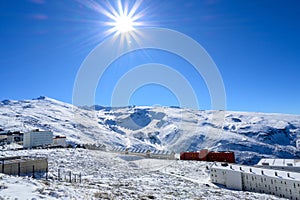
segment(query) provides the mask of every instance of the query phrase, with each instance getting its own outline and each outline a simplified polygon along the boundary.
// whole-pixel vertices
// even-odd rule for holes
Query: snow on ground
[[[188,150],[195,151],[204,148],[212,150],[230,150],[235,152],[237,163],[256,164],[261,157],[300,158],[300,152],[295,147],[296,140],[300,137],[300,116],[293,115],[254,113],[223,111],[199,111],[182,108],[164,107],[135,106],[118,108],[101,107],[97,106],[95,111],[89,108],[80,108],[46,97],[31,100],[5,100],[0,102],[0,132],[11,131],[18,131],[25,132],[33,129],[50,130],[56,135],[66,135],[68,142],[81,144],[94,143],[104,144],[108,149],[119,146],[153,150],[156,149],[173,151],[177,153]],[[176,161],[149,159],[137,156],[120,155],[113,153],[80,149],[25,150],[19,151],[13,151],[17,146],[13,144],[1,149],[0,156],[19,155],[43,155],[49,157],[49,182],[43,179],[37,180],[27,177],[13,177],[5,175],[0,175],[0,199],[49,199],[53,198],[64,199],[277,199],[277,197],[247,192],[227,190],[210,183],[208,174],[205,170],[207,163],[200,162]],[[82,175],[82,183],[68,182],[69,170],[74,178]],[[58,170],[62,171],[60,177],[66,181],[57,181]]]
[[[208,172],[205,167],[211,163],[191,161],[169,160],[147,159],[137,156],[132,156],[100,151],[94,151],[82,149],[51,149],[49,150],[33,150],[11,151],[4,151],[0,152],[1,156],[26,155],[39,155],[47,156],[49,160],[49,180],[41,179],[36,180],[29,177],[16,177],[0,174],[0,199],[52,199],[56,198],[61,199],[201,199],[280,199],[277,197],[268,195],[249,192],[229,190],[215,185],[210,182]],[[68,180],[68,172],[72,170],[72,174],[82,174],[82,182],[80,182],[57,181],[58,169],[60,169],[62,179],[66,174]]]

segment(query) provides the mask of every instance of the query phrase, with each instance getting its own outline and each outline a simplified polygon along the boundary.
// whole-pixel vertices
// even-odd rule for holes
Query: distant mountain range
[[[296,149],[295,144],[298,137],[300,138],[300,116],[294,115],[241,112],[223,111],[200,111],[175,107],[162,107],[136,106],[116,108],[98,106],[81,108],[46,97],[40,97],[32,100],[5,100],[0,102],[0,129],[7,131],[20,131],[24,132],[32,129],[51,130],[57,135],[65,135],[70,143],[82,144],[83,143],[97,143],[104,144],[108,147],[124,146],[125,147],[155,149],[174,151],[178,153],[185,150],[194,151],[205,148],[223,151],[230,150],[236,153],[237,162],[245,164],[254,164],[262,157],[299,158],[300,152]]]

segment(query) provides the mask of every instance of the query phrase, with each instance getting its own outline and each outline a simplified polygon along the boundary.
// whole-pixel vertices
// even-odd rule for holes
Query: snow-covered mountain
[[[87,108],[81,108],[46,97],[41,97],[36,99],[15,101],[11,100],[5,100],[0,103],[0,130],[9,131],[26,131],[34,129],[51,130],[57,135],[66,135],[69,142],[78,143],[100,143],[110,147],[120,146],[138,148],[156,149],[173,151],[178,152],[188,150],[192,151],[204,148],[208,148],[214,150],[230,150],[234,151],[238,162],[253,164],[257,162],[260,157],[300,158],[300,154],[295,147],[295,143],[300,134],[300,116],[293,115],[254,113],[223,111],[199,111],[188,109],[173,107],[151,107],[147,106],[114,108],[95,106],[95,109]]]

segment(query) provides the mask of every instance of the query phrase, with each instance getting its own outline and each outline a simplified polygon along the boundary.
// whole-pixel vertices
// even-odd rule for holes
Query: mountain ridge
[[[66,135],[69,142],[80,144],[85,143],[99,143],[104,144],[109,147],[121,146],[126,147],[166,150],[178,152],[187,150],[194,151],[204,148],[215,150],[233,150],[236,154],[237,162],[253,164],[260,158],[265,157],[299,158],[300,154],[295,146],[296,141],[300,136],[300,116],[291,114],[247,112],[232,111],[200,110],[201,111],[184,108],[170,107],[133,106],[113,108],[111,107],[99,107],[96,110],[78,107],[44,96],[30,100],[5,100],[0,102],[0,128],[4,130],[19,131],[27,131],[38,128],[44,130],[49,130],[53,131],[55,135]]]

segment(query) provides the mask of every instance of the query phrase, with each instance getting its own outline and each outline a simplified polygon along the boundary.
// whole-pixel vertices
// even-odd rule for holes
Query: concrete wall
[[[12,175],[22,175],[31,174],[34,172],[46,172],[48,169],[48,162],[47,158],[39,158],[37,159],[19,159],[9,160],[4,161],[4,166],[2,161],[0,161],[0,173],[2,173]]]
[[[229,170],[225,172],[226,186],[228,188],[232,189],[241,190],[243,189],[242,180],[242,173],[239,171],[233,171]]]

